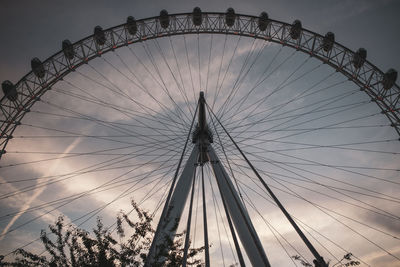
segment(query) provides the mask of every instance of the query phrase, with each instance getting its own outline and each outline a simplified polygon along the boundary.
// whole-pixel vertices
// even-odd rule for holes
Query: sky
[[[271,18],[288,22],[300,19],[304,27],[319,33],[330,31],[335,33],[337,41],[353,50],[363,47],[368,50],[368,58],[384,71],[390,68],[400,69],[400,62],[395,58],[398,39],[397,30],[400,22],[397,16],[400,7],[398,1],[375,1],[371,0],[341,1],[245,1],[99,1],[70,2],[54,1],[2,1],[1,16],[2,47],[1,52],[1,80],[9,79],[14,82],[29,71],[31,58],[36,56],[43,59],[60,50],[61,41],[65,39],[76,41],[92,33],[93,27],[99,25],[105,28],[120,24],[130,15],[139,18],[149,17],[158,14],[161,9],[165,9],[171,13],[191,11],[194,6],[199,6],[205,11],[224,11],[229,7],[234,7],[237,13],[258,15],[265,10]]]
[[[156,130],[158,120],[181,118],[187,129],[193,107],[186,106],[176,84],[189,85],[194,80],[194,88],[206,80],[210,83],[209,95],[212,100],[212,86],[219,78],[219,58],[225,37],[212,38],[216,53],[206,59],[211,38],[208,36],[201,41],[202,60],[211,62],[200,67],[200,78],[189,76],[184,60],[183,38],[175,38],[173,42],[179,57],[178,61],[185,70],[182,77],[171,76],[154,42],[130,50],[124,47],[120,49],[121,61],[117,55],[106,55],[81,68],[54,87],[24,120],[25,124],[14,134],[18,136],[80,133],[84,135],[110,136],[111,139],[89,140],[82,137],[38,139],[15,138],[6,149],[11,152],[1,159],[0,166],[43,159],[50,156],[31,153],[19,154],[11,151],[52,151],[58,159],[0,169],[1,195],[24,190],[24,186],[33,186],[31,191],[1,201],[1,216],[20,210],[22,214],[0,219],[1,234],[37,216],[42,216],[37,221],[0,238],[0,254],[10,252],[10,244],[15,248],[36,238],[39,232],[63,213],[70,222],[89,210],[108,203],[121,193],[126,195],[125,201],[111,202],[100,215],[110,225],[119,209],[129,210],[129,196],[144,200],[149,189],[155,194],[142,207],[149,208],[155,206],[168,179],[161,179],[164,171],[171,175],[181,147],[171,142],[174,134],[182,139],[185,135],[176,124],[168,137],[163,134],[170,129],[168,125],[162,125]],[[399,258],[400,244],[388,234],[400,236],[398,217],[393,219],[400,211],[396,197],[400,190],[396,170],[400,163],[398,143],[379,143],[355,148],[389,152],[381,153],[340,149],[314,150],[286,150],[302,147],[298,144],[279,143],[281,132],[261,133],[265,128],[281,130],[318,127],[322,124],[340,122],[345,118],[355,118],[366,113],[380,113],[375,104],[368,103],[368,98],[336,73],[322,83],[325,87],[343,81],[337,91],[328,91],[300,99],[276,114],[277,122],[263,117],[271,106],[282,103],[300,88],[308,88],[320,78],[331,73],[330,69],[303,55],[290,56],[292,52],[288,47],[280,52],[280,46],[247,40],[241,41],[238,51],[234,52],[235,37],[230,37],[223,66],[227,73],[221,95],[216,104],[216,110],[221,106],[230,84],[234,84],[243,62],[250,51],[257,51],[248,58],[254,61],[258,70],[250,71],[242,83],[235,100],[245,97],[252,82],[260,77],[260,70],[277,54],[277,63],[290,55],[289,62],[272,74],[271,79],[261,85],[267,88],[279,88],[283,78],[295,71],[294,77],[317,66],[312,78],[297,81],[256,109],[260,114],[246,120],[246,115],[265,93],[258,87],[243,106],[230,104],[224,122],[249,153],[262,174],[274,178],[269,181],[294,215],[346,248],[372,266],[400,266],[400,261],[387,255],[364,238],[376,242]],[[390,68],[400,70],[400,59],[397,52],[400,3],[396,1],[180,1],[15,1],[3,0],[0,4],[0,27],[2,48],[0,52],[0,81],[9,80],[15,83],[30,70],[30,60],[34,57],[44,59],[60,50],[62,40],[68,39],[74,42],[92,34],[94,26],[99,25],[106,28],[123,23],[130,14],[138,19],[155,16],[164,8],[170,13],[190,12],[195,5],[203,10],[223,12],[229,7],[242,14],[258,15],[264,10],[273,19],[289,22],[300,19],[304,28],[323,34],[329,31],[335,32],[336,41],[353,50],[363,47],[368,51],[368,60],[384,71]],[[311,258],[288,224],[282,220],[281,212],[260,196],[259,188],[248,183],[242,164],[231,145],[227,145],[226,150],[236,163],[235,171],[242,189],[259,209],[251,210],[251,203],[246,202],[272,266],[287,266],[292,263],[279,246],[273,235],[279,233],[310,260]],[[286,138],[284,141],[315,145],[365,142],[397,138],[390,126],[379,130],[366,127],[362,134],[358,129],[338,130]],[[110,155],[62,158],[71,154],[113,149],[128,144],[132,145],[116,150],[123,155],[134,153],[135,157],[112,165],[121,168],[106,170],[101,174],[89,173],[50,186],[40,187],[40,183],[3,183],[24,178],[42,177],[41,182],[50,182],[49,176],[72,172],[104,160],[112,162]],[[62,197],[99,187],[113,177],[121,182],[121,174],[124,179],[142,179],[143,188],[120,187],[98,193],[64,207],[50,206],[46,209],[24,212],[31,207]],[[229,236],[222,233],[222,240],[213,239],[212,257],[215,265],[229,264],[236,261],[229,251]],[[381,234],[356,222],[340,217],[345,226],[333,219],[335,212],[328,215],[308,202],[291,196],[287,192],[297,193],[311,201],[382,230],[387,234]],[[332,180],[328,177],[360,185],[370,190],[379,191],[392,201],[377,200],[333,188],[356,189]],[[154,66],[147,55],[150,50],[160,68],[157,80],[170,89],[177,106],[159,89],[145,66]],[[126,73],[128,68],[121,67],[123,60],[133,63],[131,81],[113,69],[113,63]],[[198,42],[194,36],[185,38],[191,48],[188,57],[195,62]],[[386,117],[378,116],[354,125],[387,125]],[[123,88],[123,92],[135,92],[134,99],[116,99],[114,88]],[[339,105],[331,106],[325,100],[352,91]],[[355,103],[360,107],[322,119],[330,112]],[[86,120],[78,120],[42,115],[52,113],[74,116],[86,115]],[[345,254],[325,239],[322,243],[338,257]],[[159,105],[138,88],[148,88],[166,107]],[[311,187],[296,180],[284,179],[292,177],[322,183],[329,188],[313,183]],[[129,109],[133,101],[146,104],[152,111],[147,113],[136,106]],[[260,121],[240,136],[238,126]],[[210,232],[214,237],[223,232],[217,224],[210,225]],[[305,113],[298,121],[291,122],[289,117],[297,115],[297,107]],[[79,220],[73,223],[90,229],[94,222]],[[210,212],[211,220],[226,218],[215,209],[215,213]],[[368,166],[372,169],[348,169],[346,165]],[[135,171],[126,169],[126,165],[144,164]],[[265,138],[277,138],[278,142],[265,146]],[[231,68],[227,67],[229,55],[236,55]],[[122,134],[129,134],[115,143],[111,137]],[[153,138],[160,138],[155,148],[144,146],[152,143]],[[206,202],[211,206],[219,198],[210,196]],[[166,59],[173,60],[173,51],[166,50]],[[323,110],[317,115],[308,115],[313,108]],[[219,248],[218,242],[224,244],[225,260]],[[86,80],[84,75],[89,75],[102,84]],[[152,135],[143,127],[144,122],[153,129]],[[349,226],[363,234],[347,233]],[[84,96],[103,104],[82,101]],[[215,181],[211,181],[206,190],[215,189]],[[265,231],[266,225],[274,227],[279,231]],[[160,40],[159,45],[168,47],[168,40]],[[161,184],[146,182],[154,177]],[[88,117],[103,121],[88,123]],[[304,67],[295,73],[296,67],[304,62]],[[236,110],[235,117],[229,120],[229,114]],[[90,88],[90,96],[80,88]],[[110,79],[105,84],[101,74]],[[215,144],[222,158],[221,146]],[[348,204],[362,205],[363,210]],[[227,136],[221,133],[221,138],[227,142]],[[78,100],[67,93],[81,96]],[[337,167],[328,169],[323,163]],[[201,235],[200,226],[194,233]],[[206,168],[206,177],[210,176],[210,170]],[[258,50],[262,54],[256,62]],[[361,190],[365,195],[373,192]],[[51,129],[62,130],[55,134]],[[175,75],[179,67],[174,65]],[[257,217],[258,211],[265,217]],[[202,221],[196,215],[196,223]],[[375,210],[368,213],[365,208]],[[349,202],[344,204],[337,199]]]

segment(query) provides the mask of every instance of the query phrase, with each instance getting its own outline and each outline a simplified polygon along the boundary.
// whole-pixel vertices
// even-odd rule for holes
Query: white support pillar
[[[250,259],[252,266],[265,266],[270,267],[270,265],[261,243],[248,214],[244,207],[232,182],[211,145],[208,148],[208,155],[219,187],[223,198],[225,200],[227,208],[239,237],[249,259]]]
[[[192,185],[194,177],[195,170],[199,155],[199,151],[197,146],[194,146],[190,156],[187,161],[174,189],[169,203],[166,203],[168,206],[167,212],[165,217],[160,219],[157,228],[157,230],[152,242],[153,242],[152,247],[154,247],[153,251],[147,256],[151,258],[148,262],[152,267],[152,263],[156,262],[155,256],[160,252],[160,248],[169,249],[164,247],[166,243],[165,241],[169,239],[173,241],[175,236],[176,231]],[[157,261],[158,263],[165,261],[161,256]]]

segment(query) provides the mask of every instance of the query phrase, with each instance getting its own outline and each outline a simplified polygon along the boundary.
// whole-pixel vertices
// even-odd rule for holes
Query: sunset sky
[[[122,48],[90,61],[53,86],[23,119],[0,162],[0,254],[5,254],[36,239],[41,232],[60,215],[66,216],[66,221],[89,230],[94,227],[97,215],[108,225],[112,225],[119,210],[130,211],[130,199],[140,202],[144,209],[155,210],[167,189],[183,147],[199,91],[205,91],[207,101],[266,180],[324,257],[333,263],[347,252],[352,252],[361,262],[361,266],[400,266],[400,175],[400,144],[398,135],[376,105],[347,78],[315,59],[286,47],[254,39],[220,35],[187,35],[146,41]],[[191,12],[196,5],[208,12],[224,12],[232,6],[238,14],[258,15],[265,10],[271,19],[292,23],[296,19],[301,20],[303,27],[323,35],[329,31],[335,32],[336,41],[353,50],[363,47],[368,51],[367,59],[383,71],[393,68],[400,71],[400,58],[398,52],[400,21],[400,2],[395,0],[313,1],[207,1],[17,1],[5,0],[0,3],[1,48],[0,53],[0,81],[9,80],[15,83],[30,70],[30,61],[34,56],[43,60],[59,51],[64,38],[74,42],[92,34],[95,26],[100,25],[105,29],[125,22],[130,15],[138,19],[157,16],[162,8],[171,13]],[[305,260],[312,262],[312,256],[265,192],[220,127],[215,128],[209,114],[208,122],[214,134],[214,147],[226,168],[232,164],[232,171],[244,196],[246,206],[272,266],[301,266],[288,257],[300,253]],[[232,249],[225,216],[211,168],[207,165],[204,170],[207,180],[212,266],[228,266],[237,262]],[[196,247],[202,245],[201,191],[196,191],[195,217],[191,237]],[[230,103],[223,104],[231,89],[238,87]],[[71,203],[64,205],[62,199],[82,195]],[[299,98],[280,109],[279,105],[300,94]],[[39,253],[43,250],[34,243],[26,248]],[[260,103],[270,90],[280,91]],[[184,230],[187,216],[185,211],[179,230]],[[185,155],[186,161],[193,146],[191,141]],[[50,182],[56,177],[66,177],[55,183]]]

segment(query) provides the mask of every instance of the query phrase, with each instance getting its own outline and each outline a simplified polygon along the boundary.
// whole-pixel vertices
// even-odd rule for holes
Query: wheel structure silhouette
[[[231,8],[223,13],[202,11],[196,7],[191,13],[169,14],[163,9],[159,16],[137,20],[128,16],[126,23],[107,29],[96,26],[92,35],[74,43],[64,40],[60,51],[43,61],[35,57],[31,62],[32,70],[15,84],[9,81],[2,82],[3,95],[0,104],[0,175],[2,187],[1,203],[7,208],[0,215],[3,227],[0,241],[13,240],[10,252],[20,247],[33,248],[38,240],[33,234],[30,240],[20,238],[24,233],[41,229],[61,213],[79,227],[90,228],[98,215],[108,221],[110,230],[116,229],[112,216],[121,209],[128,210],[131,197],[153,215],[158,234],[164,221],[172,212],[179,223],[176,230],[167,230],[170,236],[186,230],[186,247],[208,246],[202,257],[206,265],[219,266],[254,264],[259,256],[265,266],[300,266],[301,262],[323,266],[327,261],[338,262],[350,252],[361,265],[374,265],[376,260],[399,263],[398,241],[399,179],[400,91],[395,70],[382,71],[368,61],[365,48],[353,51],[338,43],[331,32],[321,35],[303,28],[298,19],[291,24],[271,19],[264,11],[258,16],[238,14]],[[182,210],[174,213],[178,205],[171,202],[178,199]],[[248,241],[259,251],[253,254]],[[186,181],[185,190],[180,187]],[[193,169],[185,172],[188,165]]]

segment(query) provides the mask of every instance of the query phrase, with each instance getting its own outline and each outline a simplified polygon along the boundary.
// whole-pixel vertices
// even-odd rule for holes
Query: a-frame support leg
[[[161,263],[165,261],[164,257],[160,256],[162,254],[169,251],[169,249],[166,245],[168,240],[173,241],[175,236],[178,225],[190,191],[193,181],[196,167],[199,155],[199,151],[197,146],[194,146],[190,156],[174,189],[169,203],[166,203],[167,207],[167,211],[164,217],[160,218],[150,251],[148,255],[149,259],[147,260],[148,266],[152,266],[156,263]]]
[[[248,214],[242,203],[234,186],[229,176],[221,163],[212,146],[208,146],[208,156],[223,198],[225,201],[227,208],[239,237],[248,257],[250,259],[252,266],[270,266],[269,262],[256,232]]]

